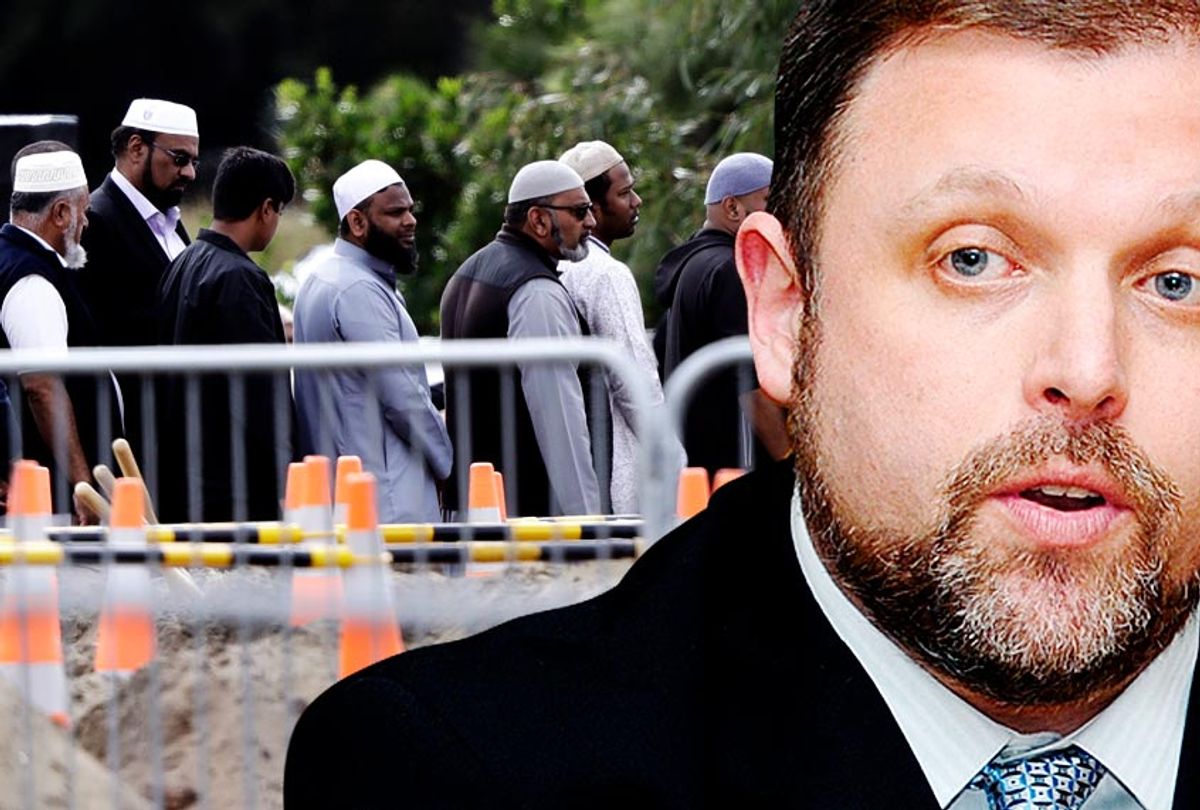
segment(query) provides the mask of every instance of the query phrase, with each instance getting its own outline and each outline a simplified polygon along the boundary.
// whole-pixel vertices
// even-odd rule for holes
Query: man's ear
[[[550,216],[546,211],[537,206],[533,206],[526,212],[526,229],[528,233],[538,238],[544,238],[548,237],[552,230]]]
[[[767,212],[754,212],[747,217],[737,234],[735,245],[736,261],[747,299],[749,335],[760,385],[766,394],[778,403],[785,404],[791,399],[792,372],[805,296],[800,283],[788,241],[778,220]]]
[[[352,208],[347,212],[346,217],[348,227],[351,235],[358,239],[364,238],[368,229],[367,215],[357,208]]]
[[[151,149],[150,145],[143,139],[141,135],[134,133],[129,138],[127,142],[126,151],[128,155],[136,160],[140,160],[147,156]]]
[[[56,228],[65,232],[72,218],[73,210],[71,202],[65,198],[60,198],[52,203],[50,210],[50,220]]]
[[[720,205],[723,213],[727,221],[731,223],[737,223],[742,219],[743,211],[740,203],[736,197],[729,196],[722,199]]]

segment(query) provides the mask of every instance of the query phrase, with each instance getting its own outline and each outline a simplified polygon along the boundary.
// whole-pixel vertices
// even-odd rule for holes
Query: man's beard
[[[72,236],[78,233],[77,228],[80,216],[73,210],[68,225],[67,234],[73,234],[64,236],[65,250],[63,258],[67,267],[71,269],[80,269],[87,263],[87,253],[78,240],[78,236]]]
[[[818,427],[822,418],[814,402],[818,329],[812,314],[806,315],[794,375],[794,391],[789,423],[805,520],[815,546],[841,587],[853,595],[878,627],[921,663],[976,693],[1010,705],[1061,705],[1124,683],[1170,643],[1197,604],[1200,588],[1195,577],[1182,586],[1170,582],[1166,557],[1172,543],[1179,543],[1181,494],[1177,484],[1152,464],[1121,428],[1102,422],[1073,428],[1059,419],[1041,416],[978,448],[949,474],[926,528],[913,536],[880,527],[869,515],[852,514],[822,475]],[[1009,543],[990,545],[976,529],[977,510],[998,486],[1052,458],[1101,467],[1122,488],[1138,522],[1134,533],[1118,548],[1013,551]]]
[[[556,223],[551,222],[551,235],[558,248],[561,258],[566,261],[577,262],[584,260],[589,255],[589,246],[586,237],[581,238],[577,246],[573,248],[565,248],[564,241],[561,230]]]
[[[154,184],[151,159],[146,160],[142,175],[142,193],[159,211],[166,212],[171,208],[180,204],[186,185],[182,187],[172,187],[165,189],[160,189]]]
[[[408,245],[386,234],[372,223],[368,221],[368,230],[363,247],[371,255],[389,263],[399,275],[408,275],[414,273],[418,268],[419,256],[415,243]]]

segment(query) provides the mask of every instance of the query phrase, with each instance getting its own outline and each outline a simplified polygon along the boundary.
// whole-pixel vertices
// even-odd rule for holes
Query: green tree
[[[532,160],[554,158],[579,140],[604,139],[624,154],[638,178],[638,191],[645,200],[638,235],[615,246],[640,280],[649,316],[658,315],[649,292],[653,271],[665,250],[686,238],[703,221],[703,189],[712,166],[733,151],[773,152],[772,101],[781,36],[795,11],[795,4],[776,0],[733,6],[708,0],[662,2],[658,0],[496,0],[494,23],[475,32],[477,70],[432,87],[413,78],[392,77],[360,99],[352,87],[338,91],[327,72],[319,72],[312,86],[289,80],[278,87],[282,138],[306,196],[319,212],[334,177],[355,161],[374,156],[394,163],[424,202],[421,234],[430,234],[427,263],[409,288],[415,319],[424,331],[436,330],[436,303],[446,279],[459,263],[490,239],[500,224],[507,188],[516,169]]]

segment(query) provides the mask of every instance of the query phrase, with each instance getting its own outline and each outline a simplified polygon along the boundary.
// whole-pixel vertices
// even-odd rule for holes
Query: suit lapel
[[[758,763],[772,763],[756,772],[777,781],[773,794],[798,798],[794,805],[805,808],[938,810],[936,799],[892,714],[863,667],[834,630],[814,599],[800,569],[791,539],[790,506],[794,477],[788,461],[756,481],[755,491],[739,489],[746,501],[721,507],[727,522],[716,531],[722,543],[739,534],[761,538],[753,566],[734,577],[749,590],[730,593],[728,563],[715,574],[711,592],[721,594],[718,611],[725,625],[715,658],[722,690],[743,696],[736,702],[738,717],[729,717],[718,727],[739,730],[727,736]],[[742,795],[755,795],[751,786]]]
[[[169,262],[169,258],[148,224],[122,190],[112,181],[111,177],[106,177],[97,193],[104,194],[111,209],[111,213],[114,218],[114,226],[125,232],[133,244],[143,255],[145,266],[164,266]],[[176,230],[182,230],[181,223]]]
[[[929,784],[897,723],[871,679],[833,629],[806,588],[802,601],[808,662],[803,675],[809,704],[802,710],[810,749],[805,775],[806,793],[813,807],[866,808],[893,807],[935,810],[938,806]]]

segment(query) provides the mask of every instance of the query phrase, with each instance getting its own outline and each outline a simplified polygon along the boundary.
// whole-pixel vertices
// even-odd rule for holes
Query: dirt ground
[[[298,629],[287,626],[289,586],[281,573],[260,569],[229,572],[195,572],[204,598],[180,601],[160,581],[156,590],[159,653],[154,664],[122,680],[93,670],[98,598],[104,587],[100,571],[68,571],[60,578],[67,674],[71,691],[72,728],[65,732],[31,711],[12,692],[0,692],[0,709],[10,732],[0,736],[0,808],[44,808],[281,808],[282,776],[287,740],[300,711],[336,678],[337,622],[324,620]],[[629,567],[627,560],[564,565],[523,565],[484,577],[458,577],[431,570],[393,572],[393,597],[408,648],[459,638],[521,614],[579,601],[613,585]]]

